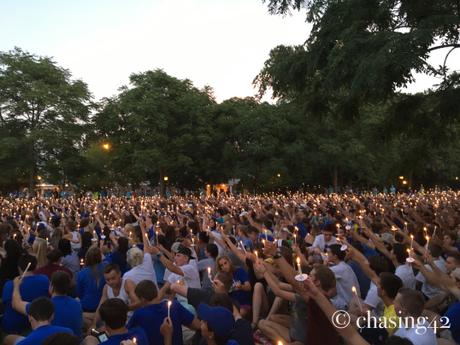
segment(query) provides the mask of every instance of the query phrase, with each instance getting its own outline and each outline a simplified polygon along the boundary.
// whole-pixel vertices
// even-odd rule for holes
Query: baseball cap
[[[206,304],[201,303],[198,308],[198,316],[201,320],[205,321],[208,325],[209,330],[215,333],[215,335],[221,338],[228,338],[233,330],[235,323],[232,313],[227,309],[223,307],[218,306],[212,307]]]
[[[177,253],[179,253],[183,255],[188,256],[190,258],[192,255],[192,253],[190,249],[182,245],[179,245],[177,249]]]

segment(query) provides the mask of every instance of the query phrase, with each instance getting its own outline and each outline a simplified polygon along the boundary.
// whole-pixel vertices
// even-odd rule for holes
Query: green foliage
[[[5,155],[5,163],[24,168],[28,175],[29,187],[34,188],[36,174],[46,173],[46,178],[51,182],[61,182],[66,179],[74,178],[78,175],[80,163],[77,158],[82,144],[82,136],[85,132],[84,122],[88,121],[90,95],[86,85],[81,81],[72,81],[70,72],[57,66],[51,59],[44,57],[36,57],[17,48],[10,52],[0,54],[0,109],[2,130],[6,131],[15,138],[4,148],[23,153],[14,157]]]

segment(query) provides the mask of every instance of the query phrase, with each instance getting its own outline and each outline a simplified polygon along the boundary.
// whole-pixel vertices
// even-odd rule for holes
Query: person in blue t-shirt
[[[24,254],[18,260],[18,267],[19,273],[24,275],[20,289],[21,296],[25,302],[30,302],[39,297],[48,297],[49,281],[45,275],[33,275],[32,271],[35,270],[37,264],[37,260],[33,255]],[[4,285],[2,296],[2,300],[5,308],[2,323],[2,328],[5,333],[12,333],[19,334],[30,327],[27,317],[14,310],[12,305],[13,291],[13,281],[11,280]]]
[[[49,298],[41,297],[34,300],[30,305],[28,312],[28,318],[33,330],[27,337],[23,337],[16,335],[9,335],[5,338],[4,343],[6,345],[42,345],[45,340],[51,335],[57,333],[67,333],[72,334],[72,330],[64,327],[56,326],[50,324],[53,317],[54,311],[53,304]]]
[[[136,345],[149,345],[145,332],[141,327],[136,327],[128,330],[125,326],[127,320],[128,306],[120,299],[116,298],[112,298],[105,301],[99,308],[99,312],[101,319],[105,324],[105,331],[104,336],[99,339],[92,335],[86,337],[84,341],[85,345],[94,345],[98,344],[105,345],[118,345],[125,340],[132,340],[136,337]]]
[[[160,327],[164,320],[168,315],[168,301],[162,300],[165,290],[169,288],[168,284],[158,292],[156,285],[152,281],[144,280],[135,287],[135,292],[143,307],[134,312],[127,326],[128,330],[134,327],[142,327],[146,333],[150,344],[160,345],[164,345],[164,341],[160,331]],[[170,317],[174,331],[172,341],[173,345],[183,345],[182,329],[182,325],[191,329],[200,330],[200,324],[197,318],[185,308],[175,299],[170,306]]]
[[[222,256],[217,259],[217,270],[218,272],[222,271],[231,274],[233,279],[233,284],[229,296],[234,300],[241,306],[245,306],[242,308],[245,312],[252,304],[252,294],[251,292],[252,288],[249,279],[248,273],[242,268],[235,268],[229,258],[225,256]]]
[[[446,317],[449,322],[450,326],[449,328],[453,339],[454,339],[457,344],[460,344],[460,302],[457,302],[451,305],[450,305],[447,311],[444,316]]]
[[[85,268],[80,271],[77,276],[77,294],[81,302],[85,320],[92,320],[100,301],[105,283],[105,280],[103,275],[103,271],[105,264],[101,263],[102,259],[102,255],[100,249],[97,247],[91,247],[86,254]],[[88,313],[88,315],[84,314]]]
[[[54,316],[51,324],[57,326],[66,327],[72,330],[75,335],[81,338],[82,334],[83,321],[82,308],[80,302],[68,296],[67,295],[70,290],[71,280],[68,274],[62,271],[53,273],[49,290],[54,308]],[[12,305],[15,310],[23,314],[27,315],[30,307],[30,303],[24,302],[21,297],[20,290],[21,280],[18,276],[14,281],[14,287]]]
[[[202,340],[208,339],[212,339],[212,343],[219,345],[236,345],[239,343],[232,338],[232,333],[235,323],[233,315],[228,309],[219,306],[213,307],[206,304],[200,304],[198,308],[198,315],[201,322],[201,328]]]

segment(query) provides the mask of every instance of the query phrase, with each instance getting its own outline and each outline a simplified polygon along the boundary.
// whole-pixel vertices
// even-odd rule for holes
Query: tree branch
[[[432,51],[445,48],[449,47],[460,48],[460,44],[458,43],[452,43],[454,44],[449,44],[437,46],[433,47],[428,49],[428,52],[432,52]]]

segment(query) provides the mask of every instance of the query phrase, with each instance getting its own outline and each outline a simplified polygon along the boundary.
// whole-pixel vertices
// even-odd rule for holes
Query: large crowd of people
[[[439,345],[460,344],[460,194],[454,191],[424,191],[415,193],[363,193],[325,194],[292,193],[252,195],[188,196],[159,197],[1,198],[0,249],[1,322],[2,340],[5,345],[50,344],[232,345],[327,344],[405,344]]]

